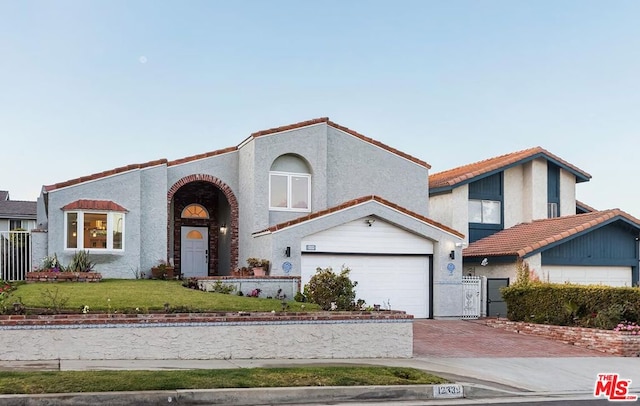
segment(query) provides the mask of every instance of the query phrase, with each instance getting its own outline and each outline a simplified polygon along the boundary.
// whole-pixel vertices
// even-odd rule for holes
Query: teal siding
[[[613,223],[587,233],[550,249],[542,252],[542,265],[548,265],[628,266],[638,267],[638,251],[637,231],[633,231],[619,223]]]
[[[487,200],[500,201],[501,205],[501,217],[500,224],[469,223],[469,228],[468,232],[469,238],[469,242],[474,242],[504,229],[504,209],[503,186],[503,171],[495,174],[478,180],[469,184],[469,200]]]
[[[560,204],[560,168],[549,161],[547,164],[547,183],[548,199],[548,203],[555,203]]]

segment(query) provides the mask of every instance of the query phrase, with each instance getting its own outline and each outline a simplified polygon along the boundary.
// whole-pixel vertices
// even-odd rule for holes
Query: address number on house
[[[434,385],[434,398],[463,398],[463,386],[456,384],[445,384],[441,385]]]

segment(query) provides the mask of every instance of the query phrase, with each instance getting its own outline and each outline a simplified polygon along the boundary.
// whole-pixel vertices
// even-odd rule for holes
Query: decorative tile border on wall
[[[587,348],[614,355],[630,357],[636,357],[640,356],[640,336],[625,332],[577,327],[561,326],[509,321],[504,319],[485,319],[485,324],[489,326],[514,332],[545,337],[565,343]]]

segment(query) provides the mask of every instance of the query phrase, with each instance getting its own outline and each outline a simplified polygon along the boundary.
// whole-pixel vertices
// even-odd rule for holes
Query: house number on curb
[[[443,385],[434,385],[433,389],[434,393],[433,392],[434,398],[463,398],[463,386],[456,384],[445,384]]]
[[[284,262],[282,265],[282,269],[286,275],[290,275],[289,274],[292,268],[292,264],[289,262]]]

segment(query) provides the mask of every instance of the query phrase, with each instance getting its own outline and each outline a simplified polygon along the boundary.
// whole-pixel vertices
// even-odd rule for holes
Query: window
[[[10,232],[11,231],[18,229],[22,229],[23,228],[22,224],[22,220],[10,220],[9,223],[10,223],[9,228]]]
[[[548,203],[548,218],[554,218],[559,217],[558,203]]]
[[[181,218],[199,218],[208,219],[209,217],[208,213],[204,207],[198,204],[190,204],[182,210]]]
[[[501,224],[501,201],[485,200],[469,200],[469,223],[496,224]]]
[[[65,249],[85,249],[100,252],[98,251],[124,250],[124,213],[118,212],[87,212],[80,211],[76,212],[65,212]]]
[[[270,172],[270,183],[269,187],[270,193],[270,210],[296,211],[310,211],[310,182],[311,176],[307,174],[276,172]]]

